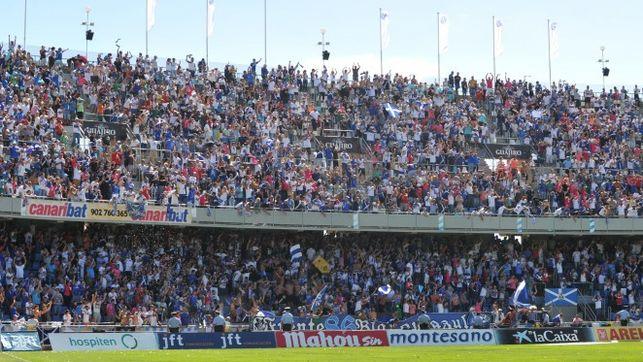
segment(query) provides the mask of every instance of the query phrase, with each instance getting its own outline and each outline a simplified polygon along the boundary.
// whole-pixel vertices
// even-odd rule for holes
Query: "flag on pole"
[[[498,19],[495,19],[494,30],[494,39],[495,45],[494,52],[495,56],[499,56],[503,54],[502,38],[503,28],[504,26],[502,21]]]
[[[578,288],[545,288],[545,305],[548,306],[552,305],[555,306],[576,306],[578,303]]]
[[[377,291],[379,296],[384,296],[390,299],[391,298],[392,298],[395,293],[391,286],[388,284],[387,284],[379,287]]]
[[[208,36],[210,36],[213,34],[214,26],[214,19],[215,5],[214,0],[208,0],[207,9],[207,19],[208,23],[207,24],[207,28]]]
[[[147,31],[150,31],[155,24],[155,9],[157,4],[157,0],[147,0]]]
[[[518,286],[513,295],[512,300],[512,305],[519,307],[526,307],[530,306],[530,299],[529,292],[526,286],[526,282],[523,280]]]
[[[317,310],[321,305],[327,291],[329,285],[325,285],[319,292],[316,296],[312,303],[311,307],[311,311],[313,312]]]
[[[290,248],[291,262],[292,269],[296,269],[299,268],[300,262],[303,256],[300,245],[296,244],[297,245],[294,245]]]
[[[381,29],[382,48],[387,48],[389,44],[390,40],[389,27],[389,21],[390,17],[388,12],[386,11],[381,11],[380,17]]]
[[[559,55],[559,44],[557,26],[557,22],[551,22],[550,25],[550,49],[551,55],[550,53],[551,58],[557,58]]]
[[[328,274],[330,271],[330,264],[321,256],[317,256],[312,262],[313,264],[320,272],[324,274]]]
[[[385,103],[384,106],[384,110],[393,118],[397,118],[402,112],[402,111],[389,103]]]
[[[443,54],[447,53],[448,49],[448,34],[449,30],[448,19],[447,15],[443,14],[439,14],[439,23],[438,27],[439,31],[439,54]]]

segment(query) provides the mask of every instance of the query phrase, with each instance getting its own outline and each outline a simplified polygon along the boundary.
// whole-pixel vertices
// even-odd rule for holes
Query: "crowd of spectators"
[[[92,62],[79,55],[63,62],[63,48],[41,49],[39,59],[12,43],[0,52],[0,125],[2,133],[0,168],[0,192],[17,197],[33,196],[75,200],[140,201],[214,207],[275,208],[284,210],[496,214],[508,213],[637,217],[643,214],[640,167],[642,130],[638,86],[631,94],[622,88],[593,93],[564,83],[548,88],[520,80],[467,79],[453,73],[440,84],[427,84],[412,76],[368,74],[357,65],[342,70],[308,69],[291,64],[270,68],[255,60],[242,72],[229,64],[223,69],[209,69],[189,56],[183,61],[123,53],[100,55]],[[535,157],[527,160],[507,159],[489,169],[478,143],[495,143],[503,140],[532,146]],[[126,123],[131,132],[126,140],[83,135],[83,122],[89,115],[101,121]],[[315,143],[326,129],[344,130],[361,139],[366,147],[358,154]]]
[[[532,236],[521,241],[490,236],[433,236],[357,233],[340,234],[232,231],[96,224],[18,223],[4,222],[0,226],[0,320],[34,319],[70,323],[117,323],[129,325],[154,325],[167,319],[171,312],[178,311],[184,324],[198,323],[207,315],[220,310],[234,322],[241,322],[261,311],[280,311],[288,305],[298,315],[323,314],[348,314],[371,320],[384,316],[410,317],[424,310],[431,312],[506,312],[511,296],[521,280],[525,280],[532,296],[543,296],[544,287],[578,287],[583,294],[593,296],[598,319],[610,318],[608,313],[629,309],[634,319],[638,318],[641,302],[641,240],[597,238],[583,240]],[[292,263],[290,249],[295,243],[300,245],[303,257],[298,266]],[[311,311],[312,300],[324,286],[328,286],[319,310]],[[329,273],[323,274],[312,262],[320,256],[329,264]],[[377,291],[388,284],[393,293],[383,294]]]

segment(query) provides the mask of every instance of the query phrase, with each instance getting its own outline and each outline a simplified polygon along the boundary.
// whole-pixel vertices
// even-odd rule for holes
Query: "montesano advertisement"
[[[492,157],[498,159],[509,159],[513,158],[522,159],[531,159],[531,147],[528,145],[499,144],[498,144],[486,144],[490,152]]]
[[[321,145],[323,147],[328,147],[336,149],[339,152],[356,153],[360,153],[362,152],[359,138],[351,137],[333,137],[319,136],[315,138]]]
[[[383,330],[376,330],[374,331],[304,331],[282,332],[275,332],[277,347],[291,348],[314,347],[363,347],[388,346],[387,332]]]
[[[643,340],[643,327],[595,327],[596,340],[600,342],[617,341],[639,341]]]
[[[184,207],[170,206],[163,206],[136,204],[137,205],[125,204],[74,202],[52,200],[28,199],[23,202],[21,209],[21,215],[23,216],[61,220],[96,221],[131,222],[170,224],[184,224],[191,223],[192,219],[192,209]]]
[[[592,328],[573,328],[545,328],[523,329],[500,329],[496,330],[496,337],[499,344],[536,344],[559,343],[594,342],[594,336]]]
[[[387,330],[388,340],[390,346],[419,346],[442,345],[467,345],[471,344],[482,345],[489,345],[496,344],[496,338],[493,330],[475,329],[467,329],[463,330]]]
[[[105,122],[91,121],[83,121],[82,127],[84,132],[87,137],[93,136],[97,138],[102,138],[108,136],[112,139],[120,140],[123,141],[127,139],[127,130],[125,125],[120,123]]]

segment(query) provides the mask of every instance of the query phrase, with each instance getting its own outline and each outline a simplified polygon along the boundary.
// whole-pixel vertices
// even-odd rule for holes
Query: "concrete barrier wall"
[[[195,208],[191,210],[191,222],[183,226],[217,227],[222,228],[310,230],[433,233],[465,234],[474,233],[573,235],[643,235],[643,218],[577,218],[494,216],[444,215],[441,224],[440,215],[342,213],[326,212],[295,212],[276,210],[240,211],[233,209]],[[25,214],[22,206],[23,200],[16,198],[0,197],[0,217],[64,221],[138,223],[139,221],[129,218],[118,220],[83,220],[60,217],[36,217]],[[177,225],[169,222],[156,222],[156,224]]]

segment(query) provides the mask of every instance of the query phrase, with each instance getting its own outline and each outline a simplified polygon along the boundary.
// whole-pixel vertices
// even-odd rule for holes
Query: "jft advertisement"
[[[240,333],[157,333],[159,349],[223,349],[246,348],[275,348],[275,332],[242,332]]]
[[[21,215],[24,216],[62,220],[95,221],[132,222],[171,224],[186,224],[192,222],[192,209],[187,207],[147,205],[130,203],[124,204],[74,202],[38,199],[26,199],[21,208]]]

